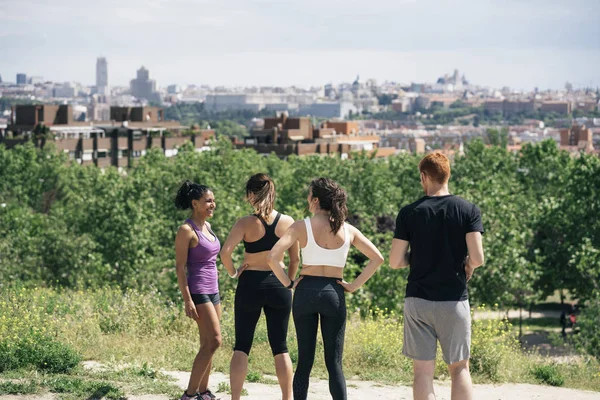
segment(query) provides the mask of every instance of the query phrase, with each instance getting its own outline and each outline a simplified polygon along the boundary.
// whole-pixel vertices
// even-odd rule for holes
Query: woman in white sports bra
[[[313,216],[294,223],[272,249],[267,258],[267,262],[279,280],[289,289],[295,288],[292,310],[296,330],[298,346],[298,362],[293,382],[294,400],[302,400],[307,398],[310,374],[314,361],[318,323],[320,317],[326,364],[328,370],[330,392],[334,400],[347,400],[346,384],[342,368],[342,360],[346,318],[346,308],[344,292],[354,292],[370,278],[384,261],[380,252],[358,229],[344,222],[347,216],[346,193],[337,183],[328,178],[320,178],[312,181],[309,187],[308,207]],[[353,245],[369,259],[369,263],[358,277],[350,283],[343,280],[343,272],[350,245]],[[297,241],[301,244],[302,266],[299,279],[292,281],[284,270],[283,254]]]

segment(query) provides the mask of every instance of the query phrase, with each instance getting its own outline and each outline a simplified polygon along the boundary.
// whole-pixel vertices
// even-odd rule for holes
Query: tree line
[[[217,235],[223,240],[236,219],[252,211],[243,199],[245,182],[252,173],[263,171],[273,176],[277,189],[277,209],[296,218],[305,217],[306,186],[314,176],[328,176],[340,182],[348,192],[350,222],[358,227],[387,255],[391,243],[396,215],[400,207],[416,200],[422,195],[417,167],[420,156],[401,154],[383,160],[357,152],[348,160],[319,156],[280,158],[260,155],[251,150],[234,150],[228,140],[221,140],[212,150],[198,153],[190,146],[182,147],[177,157],[167,158],[159,151],[151,151],[134,167],[122,173],[113,168],[84,167],[72,162],[49,146],[39,150],[29,143],[10,150],[0,147],[0,287],[13,283],[78,287],[94,287],[112,285],[142,289],[155,287],[170,297],[178,298],[174,264],[173,241],[178,225],[187,217],[172,206],[176,190],[185,178],[208,185],[214,190],[218,206],[212,224]],[[472,303],[498,304],[503,307],[526,306],[557,291],[568,292],[581,300],[593,299],[600,290],[600,171],[600,158],[583,153],[574,157],[563,151],[552,141],[525,145],[519,153],[511,153],[501,146],[489,146],[476,139],[466,145],[465,153],[454,158],[450,191],[480,206],[486,231],[484,238],[486,262],[469,284]],[[350,301],[353,307],[365,308],[371,306],[400,310],[408,271],[393,271],[384,266]],[[359,253],[352,252],[345,274],[357,274],[366,262]],[[234,283],[221,273],[222,288],[232,288]],[[234,260],[240,262],[242,254],[240,246]]]

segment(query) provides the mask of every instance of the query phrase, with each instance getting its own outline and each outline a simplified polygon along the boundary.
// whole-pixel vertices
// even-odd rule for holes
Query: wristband
[[[238,273],[237,269],[234,275],[232,275],[228,273],[230,277],[230,278],[234,279],[237,278],[238,274]]]
[[[291,283],[285,288],[289,289],[292,289],[294,285],[294,280],[291,280]]]

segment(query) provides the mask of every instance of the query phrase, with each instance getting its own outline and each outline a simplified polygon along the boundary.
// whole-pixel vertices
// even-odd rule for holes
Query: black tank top
[[[272,248],[279,239],[279,238],[275,233],[275,229],[280,218],[281,214],[277,213],[276,217],[271,225],[268,225],[263,218],[258,215],[254,215],[261,221],[265,229],[265,233],[263,237],[256,241],[252,242],[248,242],[244,241],[244,248],[247,253],[257,253],[271,250]]]

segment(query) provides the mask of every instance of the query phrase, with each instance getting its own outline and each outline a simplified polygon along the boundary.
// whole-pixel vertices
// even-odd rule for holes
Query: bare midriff
[[[271,269],[267,262],[267,255],[269,254],[269,250],[257,253],[244,253],[244,259],[243,264],[248,264],[247,270],[264,271],[270,271]]]
[[[331,266],[319,265],[302,265],[301,272],[300,270],[300,275],[314,276],[334,278],[343,279],[343,268]]]

